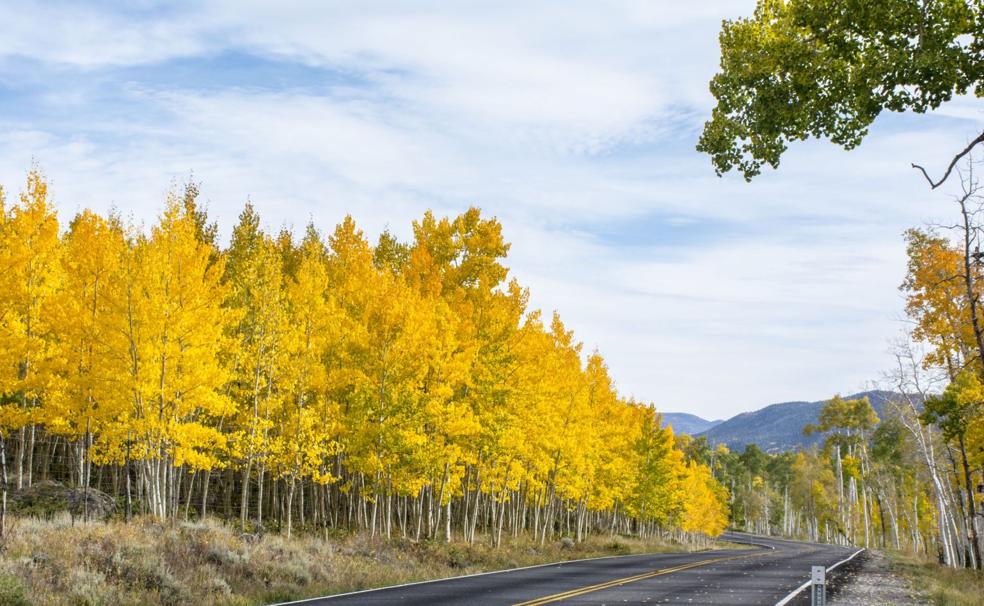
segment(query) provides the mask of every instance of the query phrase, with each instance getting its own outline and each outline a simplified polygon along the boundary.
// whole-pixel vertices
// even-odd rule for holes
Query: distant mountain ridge
[[[672,424],[674,432],[706,437],[711,444],[724,444],[731,450],[743,450],[746,445],[754,443],[764,451],[772,453],[804,449],[823,442],[824,436],[817,434],[807,436],[803,434],[803,427],[818,422],[819,413],[826,400],[812,402],[798,401],[773,404],[755,411],[741,413],[727,420],[715,422],[684,413],[663,413],[663,425]],[[892,401],[897,401],[901,395],[890,391],[872,390],[844,396],[844,399],[859,399],[867,396],[880,418],[884,418]],[[682,416],[695,418],[697,422],[689,426],[696,428],[702,423],[709,424],[706,428],[688,433],[676,420]]]
[[[671,425],[675,433],[685,433],[691,435],[695,435],[710,429],[725,421],[722,419],[710,421],[689,413],[662,413],[663,426]]]

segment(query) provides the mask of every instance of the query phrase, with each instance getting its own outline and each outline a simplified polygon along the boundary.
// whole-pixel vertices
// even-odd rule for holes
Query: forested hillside
[[[984,388],[979,367],[984,356],[979,304],[980,265],[968,261],[975,252],[932,231],[912,230],[907,234],[908,274],[902,286],[913,330],[895,348],[897,367],[890,375],[893,391],[866,392],[821,403],[787,403],[738,416],[694,438],[684,438],[688,461],[707,464],[729,491],[731,523],[750,531],[870,547],[892,548],[926,555],[954,567],[981,568],[981,500],[984,495]],[[965,213],[967,231],[976,230]],[[807,448],[792,448],[797,442]]]
[[[473,209],[451,219],[426,214],[413,224],[413,241],[404,244],[386,232],[372,246],[348,216],[325,237],[311,224],[301,234],[264,232],[258,212],[247,203],[224,248],[199,203],[194,183],[168,196],[157,222],[148,231],[117,216],[84,211],[60,223],[43,174],[34,169],[21,195],[0,207],[0,455],[3,477],[2,533],[8,497],[46,479],[105,491],[117,500],[122,518],[143,514],[166,520],[219,516],[246,529],[304,530],[363,529],[374,535],[501,542],[503,534],[528,533],[541,543],[560,534],[580,540],[589,532],[652,534],[658,531],[715,535],[726,527],[726,494],[705,464],[686,462],[671,430],[662,429],[653,406],[619,396],[599,352],[586,352],[557,314],[546,318],[527,306],[528,294],[503,265],[509,248],[498,222]]]
[[[661,415],[663,426],[671,426],[675,433],[684,433],[690,435],[696,435],[724,421],[718,420],[709,421],[693,414],[676,412],[663,412]]]
[[[741,449],[750,444],[754,444],[765,452],[772,453],[801,449],[819,445],[823,442],[823,437],[816,433],[807,435],[801,430],[805,425],[817,423],[822,409],[827,401],[807,402],[798,401],[770,405],[758,410],[739,414],[702,431],[692,434],[704,436],[712,444],[723,444],[732,449]],[[846,396],[850,400],[867,398],[877,413],[882,416],[891,408],[891,402],[899,400],[901,395],[886,391],[869,391]]]
[[[713,449],[703,435],[685,442],[688,460],[705,462],[729,489],[732,524],[747,531],[853,545],[894,549],[929,554],[955,566],[975,566],[976,558],[973,541],[972,507],[977,489],[969,475],[979,459],[979,442],[970,456],[959,442],[950,442],[940,428],[936,411],[957,396],[953,386],[940,396],[930,396],[924,409],[915,398],[901,395],[885,402],[878,413],[866,395],[858,399],[835,398],[823,404],[817,423],[801,427],[802,432],[821,438],[820,444],[799,452],[767,453],[752,443],[735,452],[722,445]]]

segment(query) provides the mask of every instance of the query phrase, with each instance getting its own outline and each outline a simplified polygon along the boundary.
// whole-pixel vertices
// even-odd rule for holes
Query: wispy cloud
[[[563,3],[525,5],[421,3],[221,2],[167,6],[141,2],[128,9],[70,3],[27,4],[12,13],[0,45],[0,182],[15,190],[33,157],[46,167],[62,212],[115,206],[143,221],[153,221],[169,183],[192,172],[202,181],[211,212],[228,230],[249,195],[271,228],[313,220],[325,230],[349,212],[373,235],[387,226],[409,238],[409,222],[428,208],[452,214],[474,204],[500,218],[513,245],[509,266],[532,291],[535,306],[558,310],[586,344],[602,349],[622,390],[668,409],[687,410],[714,418],[782,399],[816,399],[860,387],[888,366],[887,341],[898,331],[904,228],[946,213],[946,196],[930,194],[907,165],[912,159],[937,164],[983,121],[975,105],[961,100],[932,116],[885,116],[860,149],[849,153],[817,141],[794,145],[778,173],[766,173],[750,185],[733,176],[719,179],[693,145],[712,102],[706,86],[717,65],[717,32],[722,18],[750,13],[753,3],[725,1],[684,4],[667,2]]]

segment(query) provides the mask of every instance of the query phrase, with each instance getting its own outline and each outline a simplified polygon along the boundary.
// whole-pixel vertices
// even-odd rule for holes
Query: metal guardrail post
[[[811,571],[811,606],[826,606],[826,599],[825,570],[824,566],[812,566]]]

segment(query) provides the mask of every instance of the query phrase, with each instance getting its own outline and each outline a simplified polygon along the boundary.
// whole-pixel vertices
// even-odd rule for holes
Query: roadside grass
[[[893,566],[901,573],[911,580],[915,588],[925,594],[936,606],[980,606],[984,601],[984,573],[969,569],[957,569],[941,566],[936,562],[908,554],[890,553]]]
[[[593,536],[578,545],[565,539],[541,545],[524,537],[510,538],[498,549],[492,549],[481,536],[475,544],[387,540],[361,533],[329,537],[302,534],[289,540],[277,534],[245,535],[217,520],[163,525],[151,519],[136,519],[129,525],[119,522],[79,524],[61,517],[46,521],[29,518],[16,519],[0,553],[0,605],[102,606],[158,604],[163,606],[204,605],[238,606],[264,604],[403,583],[591,557],[651,552],[691,551],[695,548],[671,539],[643,540],[631,537]]]

